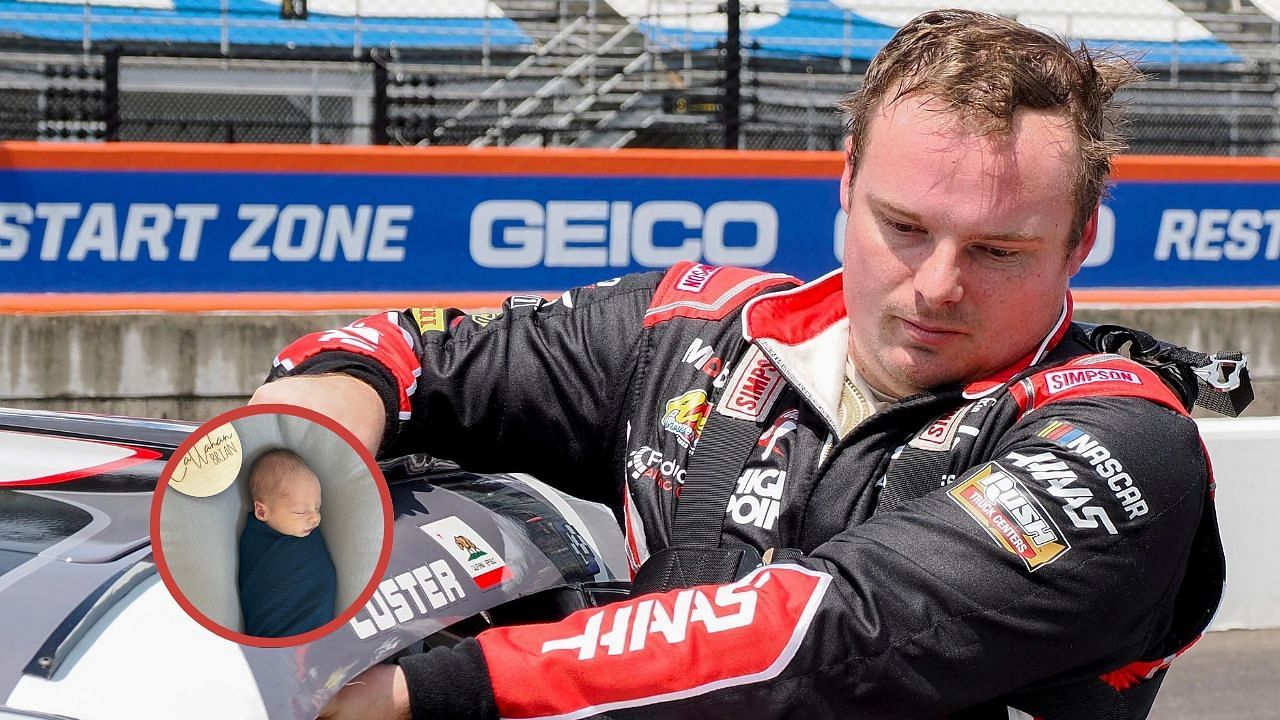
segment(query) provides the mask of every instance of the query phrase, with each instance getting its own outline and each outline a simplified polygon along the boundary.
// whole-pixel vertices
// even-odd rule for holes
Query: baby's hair
[[[265,502],[272,500],[280,494],[286,482],[300,472],[314,474],[304,460],[294,452],[282,448],[268,451],[259,456],[251,466],[249,473],[249,483],[252,500]]]

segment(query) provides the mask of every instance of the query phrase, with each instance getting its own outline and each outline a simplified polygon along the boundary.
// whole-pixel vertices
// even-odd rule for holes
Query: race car
[[[372,596],[348,622],[318,640],[292,647],[266,648],[241,645],[213,633],[185,613],[158,574],[148,527],[153,497],[165,463],[197,424],[65,413],[0,409],[0,720],[23,718],[260,718],[312,720],[346,682],[364,670],[404,652],[450,643],[494,624],[554,618],[575,608],[626,595],[628,575],[621,534],[612,512],[603,506],[567,496],[524,474],[473,474],[434,458],[413,455],[382,463],[393,506],[394,536],[389,564]],[[508,572],[480,583],[420,527],[446,517],[458,518],[500,554]]]

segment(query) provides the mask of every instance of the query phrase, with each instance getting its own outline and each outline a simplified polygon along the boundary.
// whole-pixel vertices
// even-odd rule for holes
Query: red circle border
[[[177,603],[195,621],[214,634],[238,644],[263,648],[284,648],[309,643],[324,637],[347,623],[369,602],[389,564],[394,538],[394,528],[390,495],[383,475],[372,455],[350,431],[330,418],[310,409],[285,404],[258,404],[236,408],[214,417],[194,430],[173,453],[162,471],[153,496],[150,518],[151,545],[157,568],[164,584]],[[217,623],[198,610],[185,596],[175,582],[164,557],[159,531],[162,500],[168,486],[167,478],[171,476],[180,460],[208,430],[241,418],[266,414],[283,414],[301,418],[323,426],[336,434],[354,450],[368,469],[380,496],[383,514],[383,543],[371,578],[356,600],[342,613],[324,625],[304,633],[280,638],[257,637],[233,631]]]

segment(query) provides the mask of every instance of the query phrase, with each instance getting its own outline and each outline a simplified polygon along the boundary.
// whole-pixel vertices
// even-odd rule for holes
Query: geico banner
[[[766,268],[812,279],[838,265],[845,221],[837,203],[839,158],[826,153],[800,171],[786,171],[787,154],[771,153],[765,173],[758,159],[736,177],[734,164],[708,164],[706,155],[687,153],[688,176],[675,160],[659,165],[641,155],[590,155],[590,168],[572,168],[566,153],[547,153],[545,162],[516,164],[500,153],[481,154],[468,171],[466,153],[380,156],[377,149],[361,151],[383,163],[371,171],[350,152],[329,163],[320,150],[294,151],[296,167],[278,157],[259,162],[245,149],[185,164],[176,149],[163,169],[134,167],[126,148],[89,152],[83,170],[61,153],[56,163],[25,147],[21,161],[0,169],[0,274],[5,292],[445,291],[554,290],[632,271],[666,267],[680,260]],[[1123,174],[1101,212],[1097,245],[1076,281],[1077,287],[1227,287],[1280,285],[1280,177],[1274,180],[1125,180]],[[441,157],[448,157],[446,172],[436,170]]]

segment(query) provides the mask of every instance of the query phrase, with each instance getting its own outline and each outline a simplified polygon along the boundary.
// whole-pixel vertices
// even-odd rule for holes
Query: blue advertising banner
[[[838,266],[842,232],[837,175],[753,177],[646,175],[624,161],[612,175],[580,175],[544,167],[538,173],[461,173],[255,170],[0,167],[0,282],[8,293],[227,292],[554,291],[633,271],[665,267],[679,260],[766,268],[812,279]],[[1083,288],[1280,287],[1280,182],[1121,180],[1102,210],[1097,247],[1073,285]]]

